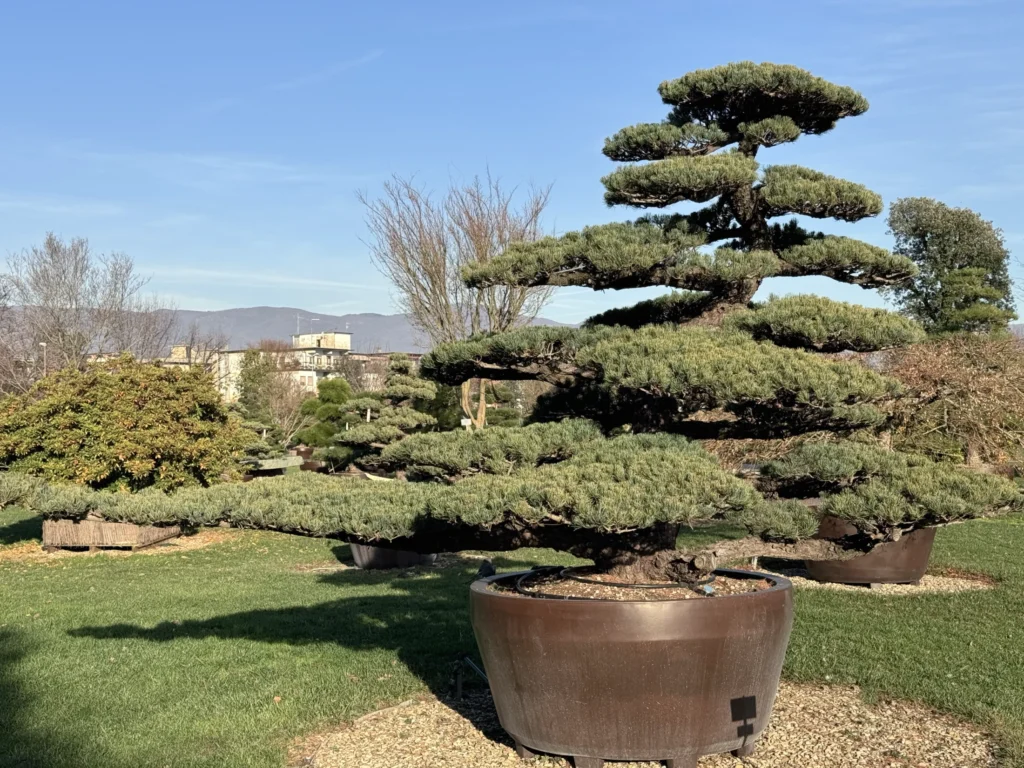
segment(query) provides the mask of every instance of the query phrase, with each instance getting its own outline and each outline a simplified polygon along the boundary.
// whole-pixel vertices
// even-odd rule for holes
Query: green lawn
[[[475,570],[474,564],[407,575],[328,570],[348,548],[331,542],[264,533],[246,533],[230,541],[187,553],[61,558],[46,562],[0,561],[0,768],[137,768],[145,766],[283,766],[286,747],[295,737],[427,690],[445,692],[455,657],[475,650],[467,614],[467,588]],[[1002,582],[995,592],[907,599],[807,591],[798,594],[796,626],[786,665],[789,678],[856,682],[870,691],[919,699],[993,726],[1012,755],[1009,765],[1024,767],[1024,563],[1024,518],[973,523],[942,531],[935,563],[985,571]],[[6,509],[0,522],[0,548],[38,535],[39,523]],[[499,569],[553,560],[552,552],[524,552],[498,557]]]

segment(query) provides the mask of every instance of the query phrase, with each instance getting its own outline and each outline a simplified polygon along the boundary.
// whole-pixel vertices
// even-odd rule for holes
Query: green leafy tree
[[[183,486],[208,486],[236,468],[236,460],[248,437],[237,420],[231,419],[210,376],[198,368],[178,369],[139,362],[127,355],[112,361],[88,365],[84,369],[68,368],[41,379],[27,393],[0,400],[0,463],[13,471],[54,480],[70,481],[95,488],[135,490],[151,487],[167,490]]]
[[[283,436],[280,429],[274,424],[269,405],[268,391],[274,371],[273,362],[258,349],[253,348],[245,351],[240,365],[239,378],[239,400],[230,406],[242,421],[244,427],[252,436],[245,446],[244,453],[249,459],[267,459],[284,455]]]
[[[276,368],[272,359],[257,348],[250,348],[244,352],[240,366],[238,387],[239,391],[238,405],[249,421],[270,425],[272,421],[267,390]]]
[[[554,387],[535,407],[531,426],[396,437],[401,430],[383,419],[360,427],[363,445],[379,445],[378,466],[420,482],[322,484],[301,490],[289,478],[239,490],[244,502],[215,489],[212,502],[138,512],[162,520],[228,521],[428,552],[544,546],[575,553],[622,579],[690,581],[731,560],[764,554],[824,560],[849,558],[918,528],[1000,513],[1020,505],[1020,490],[1004,479],[937,464],[850,439],[887,424],[887,409],[903,389],[898,382],[835,352],[876,350],[918,341],[923,330],[906,319],[817,297],[797,297],[753,305],[750,300],[766,277],[818,275],[874,289],[899,283],[916,274],[912,259],[853,239],[823,235],[777,219],[792,215],[854,222],[882,212],[882,200],[864,186],[795,165],[760,167],[761,150],[831,130],[841,118],[862,114],[868,106],[862,95],[791,66],[745,62],[691,73],[659,87],[670,112],[665,122],[627,127],[606,141],[605,155],[624,164],[604,179],[608,204],[662,209],[682,202],[708,204],[690,213],[652,216],[516,245],[462,272],[470,286],[580,286],[599,290],[659,286],[677,289],[671,296],[596,316],[581,328],[533,326],[442,344],[420,362],[422,375],[452,387],[478,377],[495,381],[538,380]],[[788,437],[823,431],[836,433],[832,442],[800,444],[751,482],[723,469],[695,438]],[[746,529],[742,538],[684,549],[676,548],[679,530],[715,522]],[[813,539],[823,512],[850,520],[858,531],[837,541]],[[815,493],[821,497],[814,507],[801,501]]]
[[[888,221],[889,229],[896,241],[895,252],[913,261],[920,271],[913,281],[890,287],[889,291],[905,314],[921,323],[931,334],[961,331],[986,332],[1003,329],[1015,318],[1008,267],[1009,257],[1001,231],[970,209],[950,207],[931,198],[903,198],[891,205]]]

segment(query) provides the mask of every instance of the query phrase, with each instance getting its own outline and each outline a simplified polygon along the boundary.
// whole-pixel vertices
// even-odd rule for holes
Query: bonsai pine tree
[[[345,406],[370,412],[371,420],[340,435],[345,444],[380,449],[379,466],[406,474],[410,481],[382,484],[322,481],[297,489],[293,479],[248,484],[241,492],[255,497],[245,503],[216,500],[233,492],[214,489],[205,504],[189,506],[188,522],[255,525],[423,552],[551,547],[593,560],[597,568],[626,581],[696,580],[733,559],[769,554],[818,560],[851,558],[914,529],[998,513],[1020,504],[1017,487],[1003,479],[937,464],[858,438],[887,424],[887,406],[902,393],[899,383],[838,352],[878,350],[919,341],[924,331],[902,316],[810,296],[751,302],[765,277],[820,275],[871,289],[898,284],[917,272],[912,260],[861,241],[809,231],[788,216],[855,222],[881,212],[881,198],[861,185],[797,165],[759,165],[759,158],[774,146],[830,131],[842,118],[860,115],[869,107],[862,95],[791,66],[740,63],[686,74],[659,87],[670,112],[665,122],[627,127],[606,140],[605,155],[624,164],[604,178],[607,203],[663,211],[678,203],[704,204],[689,213],[663,213],[520,244],[464,273],[471,286],[580,286],[600,290],[658,286],[674,289],[664,297],[598,315],[581,327],[528,327],[439,346],[421,362],[421,374],[452,387],[473,378],[543,381],[555,388],[533,411],[533,425],[398,437],[423,423],[394,399],[419,397],[423,385],[396,370],[382,401],[353,401]],[[833,440],[805,442],[748,481],[723,468],[701,446],[699,440],[797,436],[829,432]],[[679,530],[722,521],[747,532],[739,538],[679,550]],[[856,532],[835,540],[813,540],[823,513],[851,522]],[[148,522],[170,522],[185,513],[148,506]]]
[[[423,361],[423,373],[447,385],[482,376],[492,379],[540,379],[559,388],[538,410],[544,417],[586,416],[608,433],[627,432],[603,450],[601,474],[590,496],[561,483],[560,494],[527,494],[506,507],[507,514],[561,520],[577,539],[601,543],[573,547],[603,565],[638,574],[669,573],[683,579],[729,556],[787,550],[816,558],[843,558],[915,527],[961,519],[966,497],[986,496],[975,511],[982,515],[1009,504],[1015,493],[996,480],[946,472],[872,445],[840,441],[802,448],[766,469],[757,489],[742,489],[691,442],[637,433],[660,432],[693,438],[787,437],[822,430],[844,435],[885,425],[887,403],[900,394],[899,384],[856,362],[818,354],[885,349],[922,340],[920,326],[897,315],[811,296],[751,302],[765,277],[821,275],[871,289],[901,284],[918,272],[912,260],[858,240],[808,231],[790,215],[854,222],[881,213],[882,199],[864,186],[797,165],[758,165],[758,154],[779,144],[830,131],[840,119],[862,114],[869,107],[862,95],[791,66],[745,62],[692,73],[662,84],[658,90],[671,111],[664,122],[626,127],[605,141],[604,154],[624,164],[603,179],[607,204],[662,210],[681,202],[707,204],[689,213],[659,214],[512,246],[503,255],[466,270],[470,286],[580,286],[599,290],[659,286],[677,289],[664,297],[595,316],[580,329],[533,327],[441,346]],[[723,517],[746,526],[752,537],[694,555],[673,551],[677,527]],[[857,522],[859,534],[841,542],[805,541],[817,530],[818,513],[792,499],[823,493],[821,511]],[[566,462],[542,467],[552,478],[580,461],[586,450]],[[614,492],[618,481],[636,494]],[[642,500],[645,481],[652,497]]]
[[[351,385],[343,378],[326,379],[319,383],[316,398],[309,399],[301,405],[303,415],[313,420],[311,424],[298,432],[295,438],[297,442],[315,449],[315,457],[326,464],[331,471],[343,468],[349,464],[354,455],[352,449],[338,444],[334,439],[337,434],[347,428],[356,418],[351,412],[343,407],[352,397]]]
[[[338,446],[351,452],[352,458],[361,468],[373,469],[375,456],[385,447],[404,438],[410,434],[436,424],[435,418],[416,409],[417,401],[431,401],[436,395],[436,385],[415,375],[409,357],[403,354],[391,354],[389,358],[383,391],[376,397],[365,396],[349,400],[336,406],[337,412],[333,422],[344,425],[333,437],[333,442]]]

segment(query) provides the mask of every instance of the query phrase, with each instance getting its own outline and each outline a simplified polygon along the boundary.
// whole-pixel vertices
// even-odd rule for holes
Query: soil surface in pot
[[[529,595],[602,600],[635,601],[653,601],[691,599],[702,599],[760,591],[772,587],[771,583],[764,579],[745,579],[717,575],[710,581],[691,586],[672,581],[650,582],[644,585],[627,584],[610,575],[585,569],[573,570],[572,575],[556,572],[541,572],[521,582],[522,591]],[[495,583],[490,588],[502,592],[517,592],[514,585]]]

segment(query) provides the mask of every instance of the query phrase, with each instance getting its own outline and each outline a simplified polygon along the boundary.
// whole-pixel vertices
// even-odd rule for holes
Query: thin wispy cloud
[[[963,198],[977,200],[988,200],[1002,198],[1010,195],[1017,196],[1024,191],[1024,180],[1016,181],[988,181],[984,183],[959,185],[952,188],[951,194]]]
[[[184,112],[182,116],[203,117],[218,114],[243,103],[243,98],[236,96],[229,96],[227,97],[219,98],[200,104],[192,109]]]
[[[105,217],[122,215],[126,210],[120,204],[104,201],[18,197],[14,196],[8,197],[0,196],[0,211],[16,211],[35,214],[48,215],[61,215],[81,217]]]
[[[382,57],[384,53],[384,49],[375,49],[357,58],[336,62],[316,70],[296,75],[276,82],[259,84],[232,95],[227,95],[204,102],[177,108],[171,118],[177,121],[190,122],[197,119],[209,118],[253,102],[265,101],[269,94],[293,91],[327,83],[350,71],[366,65]]]
[[[193,283],[197,282],[227,284],[236,287],[269,287],[282,286],[297,287],[325,292],[343,289],[366,291],[387,291],[387,286],[355,283],[325,279],[313,276],[305,276],[282,272],[262,272],[245,269],[233,270],[218,270],[188,267],[157,267],[142,269],[163,283]]]
[[[306,73],[270,86],[270,90],[277,91],[287,91],[299,89],[328,82],[344,73],[367,64],[383,56],[384,50],[374,50],[358,58],[335,63],[322,69]]]
[[[273,160],[225,154],[145,151],[131,152],[114,152],[87,150],[59,146],[55,151],[62,156],[109,169],[118,167],[133,172],[143,172],[166,181],[200,189],[209,190],[245,184],[314,184],[338,181],[345,177],[326,174],[321,170]]]
[[[839,51],[830,58],[834,70],[829,74],[832,78],[862,88],[871,88],[876,94],[883,90],[893,96],[902,88],[908,88],[908,93],[921,93],[922,87],[920,73],[925,68],[954,76],[966,70],[977,72],[997,71],[1004,66],[1009,51],[1003,46],[990,44],[979,38],[975,31],[966,26],[954,41],[945,27],[923,23],[912,28],[897,28],[879,33],[867,43],[867,49]],[[943,98],[947,98],[949,93],[943,92]]]
[[[230,309],[237,307],[237,303],[218,298],[213,298],[203,295],[199,296],[189,293],[162,293],[160,298],[170,306],[179,309],[186,309],[190,311],[216,311]]]

